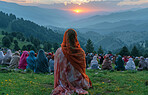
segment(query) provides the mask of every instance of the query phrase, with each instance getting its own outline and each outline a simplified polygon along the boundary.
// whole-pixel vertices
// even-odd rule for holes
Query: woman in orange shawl
[[[53,90],[52,95],[67,95],[75,93],[73,92],[80,94],[87,94],[89,93],[85,90],[82,89],[88,89],[93,86],[92,85],[91,82],[89,78],[86,74],[85,70],[86,68],[85,53],[82,48],[81,48],[77,38],[77,34],[75,30],[71,29],[69,29],[65,32],[64,36],[62,44],[61,43],[61,48],[58,49],[55,54],[55,57],[54,62],[55,60],[54,67],[54,92]]]

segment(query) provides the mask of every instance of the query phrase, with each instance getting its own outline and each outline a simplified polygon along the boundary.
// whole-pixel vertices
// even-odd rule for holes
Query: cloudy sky
[[[148,7],[148,0],[0,0],[1,1],[11,2],[20,4],[25,5],[30,5],[49,8],[54,8],[67,10],[72,9],[81,9],[91,11],[113,11],[126,10],[135,8],[136,9],[140,8],[144,8]]]

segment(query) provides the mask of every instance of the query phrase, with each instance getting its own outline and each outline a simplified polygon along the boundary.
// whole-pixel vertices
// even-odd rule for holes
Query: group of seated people
[[[96,69],[109,70],[113,70],[112,63],[115,64],[115,70],[121,71],[128,70],[136,70],[136,66],[138,66],[137,70],[141,71],[142,70],[148,70],[148,58],[144,58],[142,55],[140,58],[136,57],[137,58],[132,58],[131,56],[129,57],[125,56],[123,57],[119,55],[118,54],[117,59],[110,54],[106,54],[103,58],[97,55],[93,55],[93,54],[90,56],[93,56],[93,58],[90,62],[90,67],[87,69]],[[101,65],[102,65],[102,68],[98,67]],[[88,56],[86,58],[89,56],[91,55],[86,55]],[[99,62],[99,60],[100,61],[100,65]],[[103,62],[101,62],[102,61],[103,59]],[[88,66],[88,63],[87,64]]]
[[[7,54],[4,55],[2,51],[0,53],[0,64],[3,64],[8,65],[8,68],[17,68],[25,70],[23,69],[28,69],[28,68],[32,70],[36,73],[44,73],[49,72],[49,67],[50,69],[54,68],[54,90],[53,90],[51,95],[70,95],[74,93],[74,92],[78,94],[88,94],[88,91],[84,90],[87,89],[92,88],[92,83],[90,79],[87,75],[86,72],[86,68],[95,69],[109,70],[113,69],[112,64],[112,63],[116,64],[115,69],[119,70],[123,70],[127,69],[128,70],[132,70],[136,69],[135,62],[134,64],[133,58],[129,58],[126,64],[124,60],[120,55],[119,55],[116,60],[116,56],[112,57],[110,55],[100,56],[100,57],[96,55],[91,56],[93,60],[89,60],[91,59],[84,51],[80,46],[79,42],[77,38],[77,34],[75,30],[73,29],[68,29],[64,34],[63,41],[60,48],[56,51],[54,58],[51,59],[53,60],[48,61],[49,56],[46,56],[44,50],[39,50],[39,51],[36,58],[35,55],[34,51],[30,51],[28,54],[28,51],[24,51],[21,56],[21,58],[19,52],[15,52],[12,56],[11,50],[8,50]],[[141,57],[138,66],[139,66],[138,70],[148,69],[148,59],[145,60],[144,57]],[[98,63],[102,64],[102,68],[100,68]],[[49,61],[50,62],[50,66],[49,65]],[[90,62],[90,66],[89,68],[89,64]]]
[[[4,55],[3,51],[0,51],[0,64],[3,65],[8,66],[5,68],[10,69],[16,69],[29,70],[29,69],[36,73],[45,73],[54,72],[54,54],[50,53],[46,54],[48,53],[45,53],[43,49],[40,49],[37,55],[37,58],[35,52],[33,50],[28,52],[29,51],[23,51],[23,53],[17,51],[14,53],[12,53],[10,49],[6,51],[8,52]]]

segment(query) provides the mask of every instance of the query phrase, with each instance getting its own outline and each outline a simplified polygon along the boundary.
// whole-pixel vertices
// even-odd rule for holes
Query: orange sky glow
[[[98,9],[96,9],[98,10],[89,8],[85,7],[87,8],[81,7],[73,7],[75,8],[67,9],[63,9],[61,10],[70,11],[78,14],[82,13],[86,13],[98,11],[103,11]]]
[[[107,12],[119,10],[123,10],[135,8],[143,7],[143,6],[147,8],[146,4],[148,4],[148,0],[0,0],[1,1],[16,3],[21,5],[30,6],[37,6],[45,8],[54,9],[64,10],[67,11],[78,14],[88,13],[95,12],[100,12],[102,11]],[[119,2],[114,2],[114,1],[118,1]],[[141,5],[144,4],[146,5]],[[124,6],[125,5],[127,6]]]

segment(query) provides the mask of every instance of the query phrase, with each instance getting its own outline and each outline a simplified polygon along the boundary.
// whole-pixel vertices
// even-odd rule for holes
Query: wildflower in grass
[[[105,83],[103,82],[102,82],[103,84]]]
[[[34,79],[36,79],[35,77]]]
[[[117,88],[118,92],[120,89],[118,86]]]
[[[10,94],[5,94],[8,95]]]
[[[3,82],[0,83],[3,84]]]
[[[10,78],[9,81],[11,82]]]
[[[7,81],[6,79],[5,81]]]
[[[120,89],[121,88],[117,87],[116,86],[115,91],[119,91]]]
[[[130,92],[133,93],[133,91]]]

